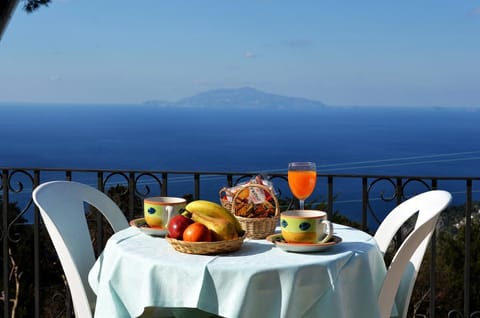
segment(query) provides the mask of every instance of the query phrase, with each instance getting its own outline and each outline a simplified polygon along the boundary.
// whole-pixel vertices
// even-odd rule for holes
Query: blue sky
[[[271,93],[319,100],[329,105],[480,106],[480,0],[404,0],[400,1],[340,0],[142,0],[136,1],[112,0],[53,0],[49,7],[28,15],[19,7],[13,16],[0,43],[0,102],[140,103],[152,99],[172,101],[211,89],[249,86]]]

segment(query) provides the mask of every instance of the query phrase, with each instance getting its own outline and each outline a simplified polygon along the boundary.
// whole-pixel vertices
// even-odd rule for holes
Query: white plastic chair
[[[88,284],[88,273],[94,264],[95,257],[86,218],[85,203],[92,205],[103,214],[115,232],[128,227],[128,222],[120,209],[107,195],[96,189],[84,184],[68,181],[53,181],[42,184],[35,188],[32,194],[34,202],[38,207],[45,225],[58,255],[68,283],[72,298],[76,317],[85,318],[92,317],[97,297]]]
[[[405,201],[392,210],[380,225],[374,236],[382,253],[385,254],[393,237],[399,229],[407,220],[418,212],[417,219],[414,228],[402,243],[396,252],[390,264],[382,287],[378,297],[378,303],[382,318],[390,317],[395,302],[398,312],[398,317],[406,317],[411,296],[415,281],[427,247],[433,232],[434,232],[440,213],[447,207],[450,202],[452,197],[449,192],[441,190],[433,190],[415,196]]]

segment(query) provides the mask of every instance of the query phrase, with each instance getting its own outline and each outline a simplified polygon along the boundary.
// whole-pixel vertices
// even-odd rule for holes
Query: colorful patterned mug
[[[166,228],[171,218],[176,215],[180,213],[182,209],[186,206],[186,200],[182,198],[174,197],[150,197],[144,199],[144,214],[145,222],[151,227],[162,228]]]
[[[280,214],[281,233],[284,240],[289,243],[313,243],[315,244],[324,243],[330,240],[333,235],[333,224],[327,220],[327,213],[323,211],[313,210],[288,210],[290,211],[285,211]]]

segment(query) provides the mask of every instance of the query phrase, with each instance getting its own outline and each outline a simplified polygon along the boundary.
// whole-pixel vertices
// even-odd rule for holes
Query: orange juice
[[[304,200],[310,196],[314,189],[316,184],[316,171],[312,171],[292,170],[288,172],[288,180],[289,186],[292,192],[296,198],[300,200]]]

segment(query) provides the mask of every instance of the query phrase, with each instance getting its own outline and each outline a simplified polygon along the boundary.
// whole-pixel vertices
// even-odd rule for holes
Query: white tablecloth
[[[335,223],[335,234],[344,241],[324,251],[315,253],[292,253],[283,251],[266,240],[246,240],[238,252],[213,256],[194,255],[177,252],[162,238],[149,236],[132,227],[119,232],[110,238],[104,251],[91,270],[89,277],[90,284],[97,294],[95,317],[138,317],[147,306],[170,307],[188,307],[197,308],[226,317],[374,317],[378,317],[377,295],[386,272],[385,264],[373,238],[364,232]]]

